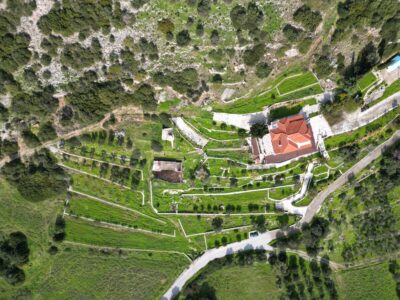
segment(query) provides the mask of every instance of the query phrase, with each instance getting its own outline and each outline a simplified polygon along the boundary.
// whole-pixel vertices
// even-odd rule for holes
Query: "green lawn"
[[[295,187],[277,187],[270,190],[269,189],[269,194],[268,194],[270,199],[279,200],[283,199],[292,195],[297,191]]]
[[[68,217],[66,229],[67,235],[66,239],[70,241],[101,246],[129,248],[153,250],[163,250],[189,252],[189,243],[183,238],[179,236],[175,238],[154,234],[109,229],[97,226],[87,222],[71,218]]]
[[[199,206],[203,205],[206,212],[207,210],[207,205],[220,207],[220,205],[224,205],[225,207],[229,204],[237,206],[237,205],[241,205],[241,212],[250,212],[248,206],[250,204],[258,204],[260,208],[254,210],[259,212],[264,210],[265,205],[270,204],[273,208],[273,202],[267,199],[267,191],[251,191],[246,193],[225,195],[213,195],[211,196],[207,195],[191,196],[181,197],[181,200],[179,204],[179,210],[183,212],[186,211],[193,211],[193,205],[195,204]]]
[[[280,94],[286,94],[306,86],[317,83],[318,81],[314,74],[310,72],[307,72],[307,73],[287,79],[280,83],[277,87],[277,90],[278,88]]]
[[[119,186],[119,185],[106,182],[100,179],[95,178],[90,176],[74,173],[76,174],[72,174],[73,184],[73,189],[80,192],[122,205],[132,208],[137,209],[146,209],[142,205],[142,195],[136,191],[130,190]]]
[[[357,84],[359,88],[362,92],[372,85],[373,83],[377,81],[377,79],[375,75],[371,72],[370,72],[366,74],[361,78],[357,81]]]
[[[399,79],[387,87],[386,88],[382,96],[369,104],[370,107],[380,102],[396,93],[400,91],[400,79]]]
[[[173,234],[175,228],[167,222],[162,223],[162,221],[159,222],[151,218],[146,217],[131,211],[126,210],[99,202],[98,201],[78,196],[74,196],[69,202],[68,212],[73,215],[85,217],[93,219],[97,221],[101,221],[142,229],[158,232],[162,232],[170,234]]]
[[[247,98],[241,99],[229,104],[214,103],[213,107],[215,111],[230,113],[239,113],[237,114],[257,112],[263,110],[265,106],[268,106],[280,102],[298,99],[319,94],[323,92],[322,88],[318,83],[307,88],[302,89],[298,91],[292,92],[283,96],[279,96],[275,90],[270,91],[262,95],[259,95],[251,98]]]
[[[212,272],[208,273],[205,279],[200,280],[198,283],[207,282],[216,289],[216,294],[218,299],[240,299],[244,300],[267,299],[280,299],[281,290],[275,286],[275,281],[276,279],[275,274],[270,265],[266,263],[261,262],[251,266],[226,266],[221,268],[217,268]]]
[[[26,279],[22,285],[12,286],[0,278],[0,299],[7,299],[68,299],[159,299],[173,281],[188,264],[188,260],[181,254],[128,252],[124,251],[120,253],[116,251],[105,253],[94,250],[69,245],[58,244],[59,252],[53,256],[46,252],[51,244],[51,228],[54,223],[57,212],[61,213],[64,199],[64,195],[60,195],[60,199],[54,199],[34,203],[22,198],[19,193],[2,178],[0,178],[0,231],[8,232],[20,230],[27,235],[30,251],[29,263],[24,268]],[[124,241],[124,236],[119,236],[118,243],[133,246],[142,245],[146,242],[149,247],[154,239],[154,248],[166,248],[176,244],[178,249],[187,249],[181,239],[176,243],[161,238],[150,236],[144,241],[143,235],[134,235],[129,238],[130,242]],[[68,221],[67,230],[80,228],[76,233],[67,233],[72,238],[78,234],[84,241],[91,242],[84,227],[74,226]],[[103,230],[96,228],[90,233],[96,237],[98,242],[104,238],[106,244],[114,247],[110,238],[111,234],[106,237],[101,237]]]
[[[188,264],[188,260],[180,254],[157,253],[123,252],[122,255],[115,251],[108,253],[82,248],[69,246],[55,256],[49,257],[47,263],[52,268],[40,270],[42,275],[35,277],[29,287],[33,296],[38,299],[160,299],[169,286]]]
[[[212,221],[216,216],[198,216],[194,215],[192,216],[180,216],[176,218],[179,219],[183,226],[187,235],[193,234],[213,231]],[[237,216],[221,216],[223,219],[223,228],[225,229],[233,227],[243,226],[247,225],[251,225],[251,221],[250,216]]]
[[[298,114],[304,106],[317,104],[317,102],[315,98],[311,98],[294,104],[277,108],[270,111],[270,117],[271,121],[283,118],[289,116]]]
[[[391,274],[388,270],[388,263],[381,263],[379,264],[373,265],[366,267],[352,269],[339,272],[335,274],[338,289],[339,299],[353,300],[364,299],[372,300],[391,299],[398,299],[396,293],[396,285]]]
[[[162,112],[167,112],[172,108],[177,106],[181,101],[180,99],[172,99],[174,100],[170,100],[162,102],[158,105],[158,110]]]

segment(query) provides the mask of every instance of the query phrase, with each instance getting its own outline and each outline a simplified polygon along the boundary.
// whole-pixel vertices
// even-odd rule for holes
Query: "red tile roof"
[[[315,148],[312,131],[310,125],[306,121],[303,115],[298,115],[289,117],[276,121],[270,125],[270,132],[272,144],[275,154],[286,154],[298,151],[299,150],[303,150]]]

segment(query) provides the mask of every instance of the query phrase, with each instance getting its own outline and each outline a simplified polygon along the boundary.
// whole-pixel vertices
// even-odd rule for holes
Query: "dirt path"
[[[141,114],[143,112],[136,106],[126,106],[115,109],[111,112],[106,114],[102,120],[96,123],[77,129],[71,131],[60,135],[54,140],[48,141],[37,147],[33,148],[27,148],[22,142],[22,149],[20,149],[18,155],[12,157],[8,156],[0,160],[0,168],[4,166],[4,164],[8,162],[13,159],[15,159],[19,157],[23,159],[32,155],[36,152],[44,148],[46,148],[56,143],[61,140],[63,140],[82,135],[84,133],[95,131],[103,128],[104,123],[109,120],[111,114],[117,115],[121,115],[127,113],[127,112],[132,113],[132,109],[137,113],[140,111]]]

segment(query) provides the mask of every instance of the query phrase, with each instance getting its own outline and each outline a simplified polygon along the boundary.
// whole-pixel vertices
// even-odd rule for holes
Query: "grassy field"
[[[400,91],[400,80],[397,80],[387,87],[386,88],[382,96],[369,104],[370,107],[382,101],[396,93]]]
[[[383,116],[372,122],[358,129],[348,133],[344,133],[330,137],[324,141],[327,149],[331,149],[339,146],[352,143],[359,140],[361,138],[367,137],[367,135],[380,130],[383,127],[389,124],[398,114],[400,110],[399,108],[395,108]]]
[[[73,189],[80,192],[122,205],[132,208],[137,209],[145,209],[142,206],[142,196],[139,192],[127,189],[119,186],[119,185],[106,182],[100,179],[85,175],[81,174],[72,174],[73,184]]]
[[[370,72],[366,74],[361,78],[357,81],[357,84],[359,88],[362,92],[364,91],[374,83],[378,80],[377,79],[375,75],[371,72]]]
[[[281,292],[281,290],[275,286],[275,274],[270,265],[269,264],[260,262],[252,266],[228,266],[218,269],[213,272],[210,272],[205,279],[200,281],[200,283],[207,282],[211,285],[216,288],[216,294],[218,299],[241,299],[245,300],[264,299],[279,299]]]
[[[171,234],[174,232],[174,227],[167,222],[157,221],[151,218],[146,217],[131,211],[126,210],[99,202],[98,201],[78,196],[73,196],[69,203],[68,212],[73,215],[80,216],[93,219],[97,221],[102,221],[126,226],[130,227]]]
[[[0,231],[7,232],[20,230],[27,235],[30,251],[29,263],[24,268],[26,279],[22,285],[12,286],[0,278],[0,299],[32,298],[41,299],[108,299],[112,298],[125,299],[159,299],[175,278],[187,265],[189,261],[181,254],[158,253],[120,252],[115,251],[102,253],[96,250],[59,244],[59,253],[51,256],[47,251],[51,243],[51,228],[54,223],[57,212],[62,212],[63,199],[55,199],[34,203],[22,198],[17,191],[0,177]],[[156,237],[154,241],[159,244],[155,246],[163,248],[162,244],[172,244]],[[135,245],[138,235],[133,234],[131,244]],[[102,230],[95,229],[94,236],[101,235]],[[80,235],[86,233],[79,229],[75,234]],[[114,248],[113,241],[108,240],[108,244]]]
[[[278,77],[273,84],[270,91],[251,98],[244,98],[228,104],[214,103],[213,107],[214,111],[219,111],[229,113],[250,113],[260,111],[266,106],[285,101],[293,100],[315,95],[322,93],[323,91],[320,85],[316,84],[303,89],[298,88],[304,87],[317,82],[317,80],[312,73],[308,72],[292,78],[282,81],[286,77],[282,76]],[[283,85],[283,92],[290,91],[282,96],[277,93],[276,86],[279,83],[279,90],[281,90],[281,85]]]
[[[68,217],[66,229],[67,235],[67,240],[86,244],[90,244],[98,246],[103,246],[129,248],[139,249],[158,250],[179,251],[189,253],[189,243],[183,238],[179,236],[175,238],[154,234],[149,234],[140,232],[136,232],[117,230],[96,226],[90,223]]]
[[[397,299],[396,290],[396,285],[391,273],[388,270],[388,263],[381,263],[379,264],[337,272],[335,275],[338,289],[339,299],[353,300],[360,299],[378,300],[383,299]]]
[[[101,252],[97,250],[69,246],[57,255],[49,258],[48,263],[51,268],[43,268],[41,276],[36,277],[29,286],[35,298],[46,299],[159,299],[175,278],[188,265],[188,260],[180,254],[127,252],[118,253],[118,251]]]
[[[314,74],[310,72],[307,72],[307,73],[287,79],[283,81],[279,84],[278,83],[277,88],[280,94],[286,94],[294,91],[301,88],[317,83],[318,81]]]
[[[271,121],[283,118],[289,116],[298,114],[304,106],[317,104],[317,102],[315,98],[311,98],[300,102],[297,102],[291,105],[284,106],[274,109],[270,111],[270,117]]]

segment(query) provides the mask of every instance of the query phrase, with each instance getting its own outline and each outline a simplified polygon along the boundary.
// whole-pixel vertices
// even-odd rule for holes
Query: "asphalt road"
[[[386,141],[378,146],[343,174],[315,197],[309,205],[307,209],[305,214],[299,223],[301,224],[310,222],[314,215],[318,212],[322,205],[324,200],[332,193],[342,186],[348,182],[349,176],[351,174],[356,174],[360,172],[381,155],[384,148],[394,144],[394,143],[400,139],[400,129],[393,134],[391,138]]]
[[[183,287],[191,278],[211,261],[229,254],[236,253],[240,251],[252,249],[263,249],[268,250],[273,248],[267,244],[276,239],[279,234],[284,234],[283,230],[277,229],[259,235],[258,237],[249,239],[222,247],[206,251],[203,255],[196,259],[192,263],[176,280],[170,288],[164,295],[162,299],[164,300],[173,298],[180,292]],[[354,165],[315,197],[308,207],[304,216],[295,226],[299,226],[304,223],[309,222],[320,209],[324,201],[329,195],[348,182],[349,176],[351,174],[356,174],[360,172],[381,155],[384,148],[393,144],[400,139],[400,130],[395,132],[391,138],[378,146],[366,156]]]
[[[226,246],[221,247],[208,250],[201,256],[192,262],[190,266],[182,272],[162,298],[163,300],[172,299],[180,292],[183,287],[192,277],[209,263],[213,260],[224,257],[224,256],[246,250],[255,249],[259,249],[270,250],[273,248],[267,244],[275,239],[280,231],[278,228],[277,230],[269,231],[258,236],[253,238],[247,239],[243,241],[230,244]]]

